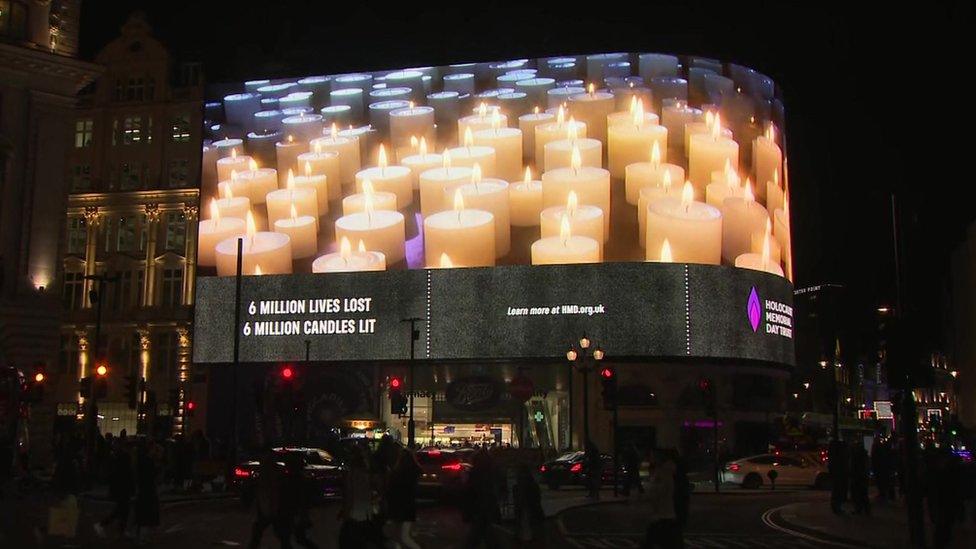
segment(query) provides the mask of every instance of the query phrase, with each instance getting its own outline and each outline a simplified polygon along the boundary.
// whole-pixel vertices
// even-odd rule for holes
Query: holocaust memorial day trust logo
[[[747,303],[747,317],[754,332],[758,332],[760,327],[764,327],[764,333],[776,335],[792,339],[793,325],[793,306],[774,300],[762,300],[755,287],[752,286]]]

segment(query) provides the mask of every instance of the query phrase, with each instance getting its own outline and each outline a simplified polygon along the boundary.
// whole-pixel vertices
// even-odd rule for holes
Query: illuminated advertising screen
[[[240,361],[267,362],[309,357],[318,361],[402,360],[411,356],[435,360],[533,359],[559,356],[583,332],[600,341],[609,357],[695,357],[793,364],[790,208],[784,156],[783,111],[773,81],[752,69],[715,60],[659,54],[618,53],[465,64],[247,82],[211,87],[206,108],[207,142],[203,150],[194,358],[202,364],[232,361],[235,329],[240,333]],[[242,270],[240,326],[234,326],[237,263]],[[408,318],[421,318],[419,338],[412,342]]]

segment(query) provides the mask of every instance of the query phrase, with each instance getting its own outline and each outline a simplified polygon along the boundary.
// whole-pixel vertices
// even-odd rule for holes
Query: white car
[[[802,456],[796,455],[763,454],[735,460],[726,464],[722,473],[722,482],[736,484],[746,488],[757,488],[770,482],[769,471],[776,471],[775,485],[780,486],[804,486],[822,489],[829,487],[829,474],[825,465]]]

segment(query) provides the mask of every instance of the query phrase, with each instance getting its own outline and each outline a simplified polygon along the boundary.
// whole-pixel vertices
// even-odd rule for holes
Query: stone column
[[[193,305],[195,298],[195,282],[197,250],[198,218],[199,208],[195,205],[184,205],[185,227],[185,264],[184,279],[183,302],[186,305]]]
[[[79,355],[78,356],[78,378],[79,380],[85,377],[88,373],[88,366],[90,362],[89,349],[89,345],[87,331],[83,330],[81,330],[74,332],[77,338]],[[78,392],[78,400],[79,404],[83,403],[84,399],[83,395]]]
[[[95,275],[97,271],[98,233],[98,228],[100,221],[100,215],[97,206],[87,206],[84,215],[86,222],[87,235],[86,238],[85,267],[84,274],[87,276]],[[84,290],[83,304],[84,308],[90,308],[93,306],[88,297],[90,292],[93,288],[95,281],[86,279],[83,286]]]
[[[146,268],[145,279],[145,285],[143,289],[143,305],[148,308],[155,304],[155,295],[156,265],[155,263],[160,214],[158,203],[151,203],[144,206],[147,237],[145,267]]]
[[[31,0],[28,5],[28,24],[27,37],[29,41],[42,48],[47,49],[51,49],[51,29],[50,22],[51,0]]]
[[[178,396],[176,409],[172,411],[174,419],[173,426],[174,434],[186,434],[187,423],[187,419],[184,415],[184,408],[186,403],[189,399],[189,395],[191,360],[191,336],[189,328],[184,326],[177,329],[178,335],[178,345],[177,358],[178,362],[177,387]]]

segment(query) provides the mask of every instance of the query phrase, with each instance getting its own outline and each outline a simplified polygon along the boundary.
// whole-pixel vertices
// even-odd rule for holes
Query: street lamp
[[[605,355],[601,348],[594,349],[588,356],[588,349],[592,346],[592,341],[584,335],[578,342],[579,349],[572,347],[566,352],[566,358],[572,366],[582,373],[583,379],[583,419],[584,445],[589,442],[588,393],[588,374],[591,368],[587,360],[590,356],[594,362],[602,361]]]

